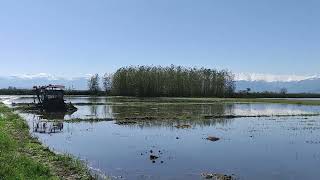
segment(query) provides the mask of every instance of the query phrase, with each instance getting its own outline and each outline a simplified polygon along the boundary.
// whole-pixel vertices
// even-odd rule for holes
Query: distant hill
[[[23,88],[30,89],[35,85],[42,85],[55,84],[59,84],[63,85],[67,88],[79,90],[83,90],[87,89],[87,78],[85,77],[80,77],[68,79],[66,78],[54,78],[46,76],[34,77],[30,78],[14,76],[10,76],[8,77],[0,77],[0,88],[8,88],[9,86],[19,88]]]
[[[273,82],[261,81],[248,81],[246,80],[236,81],[237,92],[239,90],[244,90],[247,88],[251,88],[252,91],[257,92],[268,91],[279,92],[281,88],[285,88],[287,89],[289,93],[320,93],[320,78],[309,78],[311,79],[307,79],[298,81],[291,81],[285,82],[277,81]]]

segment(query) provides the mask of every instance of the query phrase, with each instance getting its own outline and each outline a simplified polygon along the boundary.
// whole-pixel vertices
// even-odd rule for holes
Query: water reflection
[[[64,125],[62,120],[60,121],[48,121],[43,119],[39,116],[34,116],[32,124],[32,128],[33,132],[38,133],[44,133],[48,134],[55,133],[61,133],[63,131],[63,127]]]
[[[174,128],[179,125],[186,124],[193,126],[211,126],[217,124],[224,124],[228,123],[233,120],[229,119],[223,118],[207,120],[203,119],[203,115],[210,114],[217,115],[232,114],[234,110],[234,105],[232,104],[222,105],[224,104],[216,104],[212,105],[173,105],[151,106],[112,106],[113,113],[116,123],[123,124],[127,126],[136,126],[140,128],[163,127],[167,127]],[[120,123],[124,121],[132,121],[137,123]]]
[[[175,104],[171,105],[146,105],[128,106],[124,106],[118,105],[112,106],[113,112],[117,120],[118,119],[122,119],[126,117],[146,116],[150,116],[154,117],[155,116],[160,118],[163,117],[175,119],[176,116],[183,119],[194,118],[200,118],[204,115],[216,115],[233,114],[234,110],[234,104],[213,104],[209,105],[195,104],[187,105],[189,104]]]
[[[196,120],[156,120],[140,121],[136,123],[129,123],[122,126],[135,127],[137,127],[141,129],[148,128],[155,128],[166,127],[172,129],[178,129],[177,127],[184,125],[190,125],[190,129],[191,128],[202,127],[220,125],[224,126],[232,122],[233,120],[234,119],[218,118],[220,119],[216,119]],[[189,127],[188,128],[185,129],[188,129]]]
[[[64,121],[67,114],[68,115],[70,116],[74,113],[60,112],[53,112],[49,113],[43,112],[44,113],[29,115],[33,117],[28,119],[32,121],[32,128],[33,132],[38,133],[44,133],[48,134],[55,133],[61,133],[63,130],[64,125]]]

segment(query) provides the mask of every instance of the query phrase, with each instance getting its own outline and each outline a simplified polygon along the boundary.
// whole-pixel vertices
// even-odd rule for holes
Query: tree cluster
[[[187,68],[179,66],[173,66],[165,67],[158,66],[154,67],[148,66],[125,67],[118,69],[114,75],[113,75],[111,91],[113,95],[149,97],[161,96],[176,97],[229,97],[234,93],[235,87],[233,74],[226,70],[219,71],[214,69],[200,68]]]

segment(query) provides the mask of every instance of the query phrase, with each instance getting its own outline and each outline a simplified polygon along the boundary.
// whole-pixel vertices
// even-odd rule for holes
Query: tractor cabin
[[[51,84],[47,86],[34,86],[33,88],[35,95],[34,100],[36,101],[37,99],[38,103],[37,105],[42,109],[46,111],[55,112],[64,112],[68,110],[67,104],[65,103],[64,98],[64,89],[65,87],[61,85],[51,85]]]

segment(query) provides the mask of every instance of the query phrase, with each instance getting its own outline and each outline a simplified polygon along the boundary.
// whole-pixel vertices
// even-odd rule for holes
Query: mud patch
[[[220,138],[213,136],[208,136],[206,139],[206,140],[214,142],[220,140]]]
[[[114,124],[121,125],[128,125],[137,124],[137,122],[135,121],[119,121]]]
[[[161,157],[163,154],[163,150],[155,150],[151,149],[150,151],[147,151],[143,153],[141,153],[141,156],[147,155],[150,158],[148,158],[153,164],[157,162],[160,162],[162,165],[164,162]]]
[[[153,120],[157,119],[157,117],[151,116],[138,116],[136,117],[125,117],[124,120]]]
[[[184,124],[180,125],[176,125],[175,127],[178,129],[187,129],[191,128],[191,125],[187,124]]]
[[[221,174],[217,173],[203,173],[202,172],[201,177],[205,179],[220,180],[235,180],[235,177],[228,175]]]
[[[318,113],[308,113],[306,114],[284,114],[266,115],[204,115],[203,118],[206,119],[219,119],[221,118],[226,119],[243,118],[264,118],[281,117],[298,117],[302,116],[303,117],[307,117],[320,116],[320,114]]]

